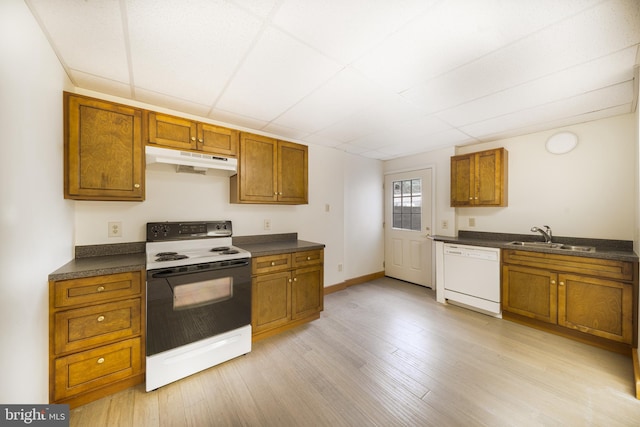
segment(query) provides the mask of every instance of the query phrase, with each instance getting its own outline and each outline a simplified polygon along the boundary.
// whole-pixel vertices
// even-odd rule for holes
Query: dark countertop
[[[504,233],[460,231],[458,237],[433,235],[432,240],[448,243],[505,249],[515,249],[525,251],[540,252],[576,256],[624,261],[638,262],[639,258],[633,250],[633,242],[629,241],[562,237],[554,237],[552,242],[583,246],[592,246],[596,248],[595,252],[572,251],[542,247],[528,247],[510,245],[509,242],[516,241],[542,241],[541,236],[530,234],[525,235]]]
[[[97,256],[82,258],[76,258],[71,261],[49,275],[49,280],[63,280],[102,275],[133,271],[145,270],[146,266],[146,256],[144,252],[142,253]]]
[[[253,257],[286,253],[291,253],[310,250],[316,250],[325,248],[324,244],[306,241],[297,239],[297,233],[288,233],[286,234],[247,236],[233,237],[233,245],[249,251]]]
[[[47,276],[49,280],[63,280],[141,270],[146,270],[145,242],[130,242],[132,243],[80,246],[74,248],[77,257]],[[284,253],[290,253],[311,250],[323,249],[326,245],[318,243],[310,242],[297,239],[297,233],[233,237],[233,245],[251,252],[251,257]]]

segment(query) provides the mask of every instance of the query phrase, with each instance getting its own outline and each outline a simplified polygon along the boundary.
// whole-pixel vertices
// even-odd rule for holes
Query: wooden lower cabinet
[[[254,340],[270,336],[299,325],[319,318],[323,305],[324,288],[323,281],[323,250],[314,250],[301,252],[272,255],[257,257],[252,260],[252,331]]]
[[[49,285],[50,302],[49,315],[50,332],[49,345],[50,392],[49,399],[51,403],[67,403],[72,408],[92,401],[142,382],[144,378],[145,360],[144,330],[145,326],[144,270],[106,275],[57,281],[51,281]]]
[[[555,332],[571,331],[570,335],[589,342],[591,336],[596,344],[618,351],[628,349],[637,345],[637,310],[633,300],[637,297],[637,264],[630,262],[512,250],[505,250],[503,254],[502,279],[502,301],[503,317],[510,318],[516,314],[516,320],[524,321],[528,319],[540,326],[546,324]]]

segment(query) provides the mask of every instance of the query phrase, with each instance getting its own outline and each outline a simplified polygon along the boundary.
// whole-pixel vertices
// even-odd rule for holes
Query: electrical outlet
[[[342,272],[343,270],[343,264],[341,263],[339,263],[337,269],[338,267],[338,272]]]
[[[122,223],[119,221],[116,221],[112,222],[108,222],[108,237],[122,237]]]
[[[265,219],[264,222],[264,230],[271,230],[271,220],[269,219]]]
[[[441,224],[441,228],[444,229],[448,229],[448,220],[442,220]]]
[[[475,227],[476,225],[476,219],[474,217],[470,217],[468,220],[468,225],[471,227]]]

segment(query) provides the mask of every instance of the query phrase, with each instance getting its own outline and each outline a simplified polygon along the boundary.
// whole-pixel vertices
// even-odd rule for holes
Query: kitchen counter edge
[[[588,240],[580,241],[579,243],[597,247],[595,252],[582,252],[548,248],[542,247],[519,247],[508,244],[513,241],[535,241],[529,235],[524,238],[520,235],[507,235],[501,236],[495,233],[488,233],[486,239],[478,233],[472,235],[446,236],[436,235],[430,237],[435,241],[440,241],[446,243],[484,247],[488,247],[524,251],[548,253],[603,259],[608,259],[620,261],[638,262],[639,258],[633,250],[618,249],[607,245],[598,245],[599,240],[593,240],[590,245]],[[558,243],[571,243],[575,240],[568,238],[558,238]]]

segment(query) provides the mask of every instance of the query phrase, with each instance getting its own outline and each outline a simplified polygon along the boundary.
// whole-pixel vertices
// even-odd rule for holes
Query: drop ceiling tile
[[[329,147],[335,147],[343,143],[338,140],[332,139],[315,134],[311,135],[307,135],[304,139],[304,141],[310,144],[315,145],[319,145]]]
[[[208,116],[211,119],[227,123],[236,127],[244,128],[248,131],[252,130],[260,130],[269,123],[269,122],[251,117],[222,110],[220,109],[213,109]]]
[[[376,88],[372,85],[358,73],[347,67],[338,73],[326,83],[283,114],[274,120],[274,123],[298,129],[305,129],[309,132],[315,132],[324,128],[369,106],[371,101],[375,99],[375,92]]]
[[[222,1],[203,1],[195,0],[176,2],[160,2],[153,0],[128,0],[127,9],[134,81],[138,87],[201,104],[212,105],[226,85],[262,27],[262,21],[242,9]]]
[[[129,84],[107,79],[103,77],[85,73],[81,71],[70,69],[69,72],[70,77],[77,87],[124,98],[133,99],[132,88]]]
[[[622,0],[616,3],[622,6],[617,9],[610,9],[611,2],[605,2],[561,22],[546,28],[448,73],[407,90],[403,95],[412,102],[430,112],[439,111],[561,71],[576,65],[585,63],[640,43],[640,12],[638,8],[633,8],[630,1]]]
[[[324,83],[339,71],[340,65],[276,29],[269,28],[264,33],[239,70],[230,85],[220,99],[216,107],[227,111],[243,114],[263,120],[270,121],[281,114]]]
[[[278,0],[231,0],[231,2],[248,11],[251,13],[256,15],[262,19],[266,19],[274,9],[281,2]]]
[[[632,102],[633,82],[625,82],[619,84],[574,97],[522,111],[461,127],[462,131],[479,139],[487,138],[487,136],[528,127],[538,123],[543,123],[570,117],[579,116],[595,111],[611,108]]]
[[[633,79],[633,69],[637,48],[633,47],[625,49],[590,62],[573,67],[481,98],[441,112],[435,115],[453,126],[460,126],[482,121],[523,110],[546,104]]]
[[[354,63],[354,67],[397,92],[403,91],[421,82],[438,76],[490,53],[575,12],[577,1],[561,2],[550,0],[531,2],[510,2],[454,0],[440,3],[427,13],[422,14],[359,60]],[[581,2],[581,7],[585,7],[591,2]]]
[[[436,1],[430,0],[394,0],[393,2],[384,0],[286,0],[273,18],[273,23],[302,41],[344,64],[348,64],[388,36],[416,15],[428,9]]]
[[[45,28],[51,40],[53,45],[66,67],[105,78],[129,84],[129,75],[126,51],[126,43],[121,18],[120,3],[113,1],[59,0],[55,1],[47,0],[28,0]]]
[[[135,93],[135,98],[140,101],[152,105],[162,107],[175,111],[180,113],[170,113],[173,114],[186,113],[202,117],[206,116],[210,109],[210,107],[206,105],[194,103],[184,99],[180,99],[163,94],[139,88],[136,88]]]
[[[397,95],[381,92],[375,99],[368,108],[360,111],[340,121],[317,133],[319,135],[344,142],[353,141],[366,136],[381,133],[388,132],[390,128],[396,129],[406,123],[410,123],[419,119],[422,115],[418,109]]]
[[[302,139],[304,136],[308,135],[308,132],[302,131],[273,123],[269,123],[261,129],[262,131],[281,136],[283,138],[298,140]]]

